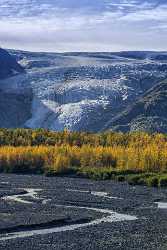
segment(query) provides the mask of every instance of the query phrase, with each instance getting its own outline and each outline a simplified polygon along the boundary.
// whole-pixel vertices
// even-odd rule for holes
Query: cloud
[[[153,8],[154,7],[150,4],[146,5],[142,5],[138,11],[131,13],[123,17],[122,20],[127,21],[133,21],[137,22],[143,21],[148,21],[167,22],[167,4],[163,5],[160,5]]]
[[[138,49],[146,49],[167,50],[165,40],[167,35],[161,31],[166,30],[167,16],[167,6],[164,2],[135,0],[79,0],[54,0],[15,0],[15,4],[10,0],[1,0],[0,5],[0,43],[3,47],[7,47],[37,51],[108,51]]]

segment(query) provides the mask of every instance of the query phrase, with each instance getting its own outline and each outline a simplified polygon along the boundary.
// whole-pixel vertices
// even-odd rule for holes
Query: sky
[[[49,51],[53,52],[74,51],[111,51],[134,50],[159,50],[163,51],[167,50],[167,0],[79,0],[0,0],[0,46],[4,48],[9,48],[33,51]]]

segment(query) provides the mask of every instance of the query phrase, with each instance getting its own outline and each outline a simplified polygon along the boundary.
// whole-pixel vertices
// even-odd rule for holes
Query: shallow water
[[[55,205],[58,207],[68,208],[72,209],[73,208],[90,210],[95,211],[106,215],[102,217],[103,218],[92,220],[91,222],[80,224],[70,225],[58,227],[55,227],[47,229],[31,230],[27,231],[23,231],[1,235],[0,241],[4,241],[12,239],[21,238],[25,238],[37,235],[43,235],[47,234],[63,232],[68,231],[72,231],[81,228],[90,226],[94,226],[103,223],[108,223],[124,221],[130,221],[137,220],[137,218],[138,217],[124,214],[119,214],[121,213],[114,212],[108,209],[104,209],[89,207],[70,206],[60,205]]]
[[[107,192],[92,191],[81,190],[71,189],[67,189],[67,191],[71,192],[86,193],[90,193],[92,195],[101,197],[111,199],[124,199],[122,198],[113,196],[109,196]]]
[[[163,209],[167,209],[167,202],[155,202],[158,206],[158,208]]]
[[[28,193],[24,194],[22,194],[14,195],[6,196],[2,198],[3,200],[10,201],[18,202],[27,204],[31,204],[33,202],[25,200],[24,198],[29,197],[33,198],[34,199],[41,199],[37,197],[38,192],[42,190],[41,189],[25,188],[23,190]]]

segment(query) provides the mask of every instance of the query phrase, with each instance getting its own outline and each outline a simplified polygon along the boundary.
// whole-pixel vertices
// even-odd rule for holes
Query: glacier
[[[0,111],[4,110],[3,119],[0,117],[0,127],[13,127],[42,128],[60,131],[66,128],[72,131],[87,131],[98,132],[103,130],[112,118],[134,102],[149,89],[161,81],[167,78],[167,52],[126,52],[100,53],[79,53],[75,52],[71,53],[40,53],[21,51],[9,50],[9,53],[16,58],[21,68],[24,68],[24,72],[19,72],[3,79],[0,79],[0,96],[4,104],[0,103]],[[7,102],[8,107],[4,108]]]

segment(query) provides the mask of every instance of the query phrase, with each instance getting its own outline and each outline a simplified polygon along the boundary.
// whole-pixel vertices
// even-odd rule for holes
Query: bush
[[[146,185],[146,179],[142,177],[140,177],[138,181],[137,185]]]
[[[136,175],[141,173],[141,171],[126,169],[124,170],[123,168],[122,170],[118,170],[114,172],[118,175]]]
[[[152,187],[158,187],[159,179],[157,176],[155,176],[147,178],[146,182],[147,186]]]
[[[102,180],[103,176],[103,174],[99,172],[94,172],[91,177],[93,180]]]
[[[130,185],[139,185],[144,184],[144,179],[142,175],[131,175],[127,177],[127,180]]]
[[[120,175],[116,177],[116,180],[120,182],[126,181],[125,180],[125,176],[121,175]]]
[[[102,176],[103,180],[107,180],[110,179],[110,174],[106,172],[104,173],[103,174],[103,178]]]
[[[45,176],[49,177],[56,176],[56,174],[52,169],[49,169],[45,170],[45,174],[44,172]]]
[[[160,177],[159,180],[159,187],[167,187],[167,176],[162,176],[164,177]]]

